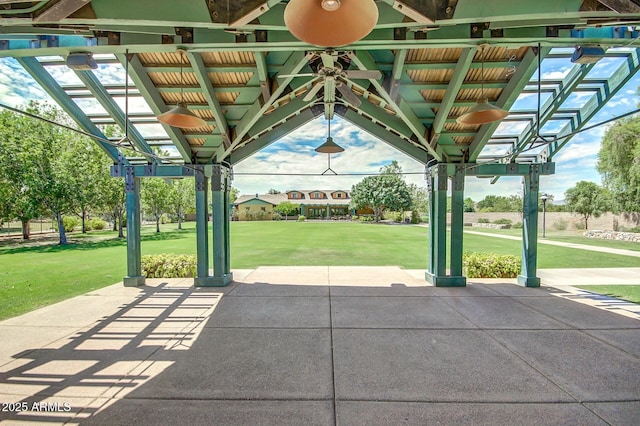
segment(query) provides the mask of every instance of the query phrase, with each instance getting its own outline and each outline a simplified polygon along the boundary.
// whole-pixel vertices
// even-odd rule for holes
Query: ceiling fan
[[[289,77],[316,77],[316,82],[302,100],[309,102],[314,99],[320,90],[324,89],[323,103],[328,104],[334,104],[336,100],[336,88],[344,100],[355,107],[360,106],[362,102],[349,87],[347,83],[351,79],[381,79],[382,73],[377,70],[347,70],[343,69],[343,65],[338,61],[338,54],[332,51],[328,51],[319,54],[322,64],[317,66],[317,72],[278,76],[282,78]],[[313,59],[309,62],[313,62],[314,58]]]

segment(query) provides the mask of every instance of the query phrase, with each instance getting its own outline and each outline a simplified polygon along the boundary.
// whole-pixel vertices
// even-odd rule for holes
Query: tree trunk
[[[123,211],[120,211],[118,214],[118,238],[124,238],[123,227]],[[114,219],[114,224],[115,222],[115,217]]]
[[[160,231],[159,225],[160,223],[160,216],[156,216],[156,232],[159,233]]]
[[[22,229],[22,234],[23,240],[27,240],[30,239],[30,220],[26,219],[21,219]]]
[[[62,245],[66,245],[67,243],[66,233],[64,227],[62,214],[58,212],[57,211],[54,215],[56,218],[58,224],[59,238],[59,244]]]
[[[113,229],[112,229],[114,232],[118,230],[118,220],[122,221],[121,220],[121,217],[118,213],[118,212],[114,210],[113,215]]]
[[[182,215],[180,210],[179,209],[177,213],[178,219],[178,230],[182,230]]]
[[[82,223],[82,232],[84,235],[87,231],[86,230],[86,224],[85,226],[86,220],[86,213],[85,209],[82,209],[81,219]]]

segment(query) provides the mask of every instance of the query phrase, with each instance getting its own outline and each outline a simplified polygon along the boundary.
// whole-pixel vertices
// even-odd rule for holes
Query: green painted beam
[[[385,89],[380,81],[375,80],[371,80],[371,82],[378,92],[393,108],[400,117],[411,130],[417,138],[425,147],[430,154],[437,160],[442,160],[441,156],[429,145],[429,141],[426,139],[427,131],[421,120],[415,114],[408,104],[402,99],[396,103]],[[357,51],[351,58],[358,68],[364,70],[376,70],[378,69],[374,59],[368,51]]]
[[[267,66],[266,54],[263,52],[254,52],[254,58],[256,62],[256,69],[260,83],[261,90],[264,103],[268,102],[271,96],[270,82],[268,64]]]
[[[155,88],[144,67],[137,56],[133,55],[129,60],[129,74],[131,79],[144,98],[155,115],[157,116],[165,112],[169,109],[160,95]],[[192,154],[191,148],[188,142],[182,133],[174,127],[163,124],[161,125],[173,142],[185,163],[190,163]],[[116,56],[123,66],[126,66],[127,59],[126,54],[116,54]]]
[[[521,63],[498,99],[495,103],[496,106],[508,110],[512,107],[523,88],[528,84],[533,74],[537,68],[537,55],[531,47],[524,56]],[[481,127],[473,141],[469,147],[469,161],[475,162],[487,142],[500,124],[499,121],[494,123],[486,124]],[[542,47],[539,53],[544,58],[551,49],[547,47]]]
[[[194,72],[199,84],[202,89],[205,98],[210,107],[216,122],[216,129],[220,132],[223,144],[227,147],[232,143],[229,134],[229,128],[227,121],[220,104],[215,94],[215,90],[209,77],[205,70],[204,62],[200,54],[187,52],[187,57],[192,66]]]
[[[293,79],[292,75],[296,74],[305,66],[312,55],[294,51],[276,76],[280,84],[277,89],[273,92],[271,98],[266,103],[259,99],[248,109],[243,118],[236,128],[236,133],[234,138],[230,147],[225,149],[221,155],[216,155],[217,158],[223,159],[230,155],[235,146],[242,142],[243,138],[260,119],[273,103],[282,95],[289,84]],[[287,75],[291,77],[278,78],[284,76]]]
[[[432,126],[434,136],[437,139],[442,131],[446,120],[454,104],[457,95],[461,88],[467,74],[470,65],[473,61],[477,48],[469,48],[463,50],[455,67],[453,75],[450,80],[442,101],[440,105]]]
[[[37,60],[38,59],[25,57],[16,60],[51,97],[80,127],[84,131],[95,136],[97,139],[108,140],[106,136],[87,116],[77,104],[68,96],[64,90]],[[119,153],[116,148],[102,141],[97,140],[98,144],[114,162],[119,161]],[[124,163],[129,163],[125,158]]]
[[[574,120],[566,124],[556,135],[557,139],[547,146],[544,150],[538,157],[539,160],[547,161],[551,161],[556,154],[572,139],[566,136],[571,133],[584,127],[590,119],[604,107],[640,69],[640,49],[636,49],[628,55],[627,60],[622,63],[614,72],[602,87],[600,91],[595,93],[582,107],[579,114],[575,116]]]
[[[154,154],[154,152],[137,129],[133,126],[131,122],[119,106],[104,88],[93,72],[87,71],[74,71],[77,76],[100,104],[111,116],[122,129],[123,134],[128,134],[129,138],[136,149],[143,153]],[[158,158],[153,158],[150,162],[159,162]]]
[[[593,68],[596,64],[587,64],[583,65],[575,65],[570,71],[562,82],[555,87],[554,95],[550,96],[541,106],[540,121],[540,129],[549,121],[560,119],[556,113],[573,92],[575,88],[579,85]],[[536,137],[538,128],[535,116],[517,138],[512,149],[508,151],[508,155],[516,156],[530,145],[531,140]],[[506,158],[504,161],[509,162]]]
[[[389,86],[389,95],[395,102],[399,102],[399,88],[402,78],[404,69],[404,65],[408,51],[405,49],[401,49],[395,52],[395,56],[394,63],[392,68],[388,86]]]

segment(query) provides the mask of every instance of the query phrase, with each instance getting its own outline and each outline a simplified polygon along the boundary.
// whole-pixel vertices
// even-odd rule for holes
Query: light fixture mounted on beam
[[[290,0],[285,8],[284,17],[285,24],[289,30],[296,38],[313,45],[324,47],[341,47],[359,41],[372,31],[378,20],[378,10],[374,0]]]
[[[317,152],[322,153],[326,153],[328,156],[328,167],[322,174],[322,175],[326,174],[330,172],[335,175],[338,175],[335,171],[331,169],[330,158],[332,153],[336,153],[343,152],[345,148],[343,148],[334,142],[331,136],[330,129],[330,120],[328,120],[328,136],[325,142],[314,150]]]
[[[595,63],[599,61],[605,56],[605,52],[603,48],[599,46],[577,46],[571,58],[571,63],[586,64],[590,64]]]
[[[92,53],[80,52],[71,53],[67,56],[66,61],[67,67],[73,70],[90,70],[97,69],[98,65],[94,58]]]
[[[175,107],[166,112],[161,114],[157,117],[160,122],[174,127],[183,128],[198,128],[206,126],[206,121],[196,115],[188,109],[184,99],[183,66],[184,62],[183,58],[186,51],[180,48],[176,50],[180,57],[180,100]]]
[[[487,98],[484,95],[484,51],[488,44],[479,46],[481,53],[481,95],[476,104],[472,109],[458,117],[456,120],[457,123],[465,125],[481,125],[498,121],[503,119],[508,116],[508,111],[502,109],[489,103]]]

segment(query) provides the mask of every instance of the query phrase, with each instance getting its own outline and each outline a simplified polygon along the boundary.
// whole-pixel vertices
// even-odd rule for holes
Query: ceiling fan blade
[[[344,73],[347,78],[354,79],[373,79],[378,80],[382,77],[382,73],[377,70],[345,70]]]
[[[361,101],[348,86],[344,83],[337,85],[338,92],[339,91],[342,95],[342,96],[345,100],[356,108],[360,106],[362,102]]]
[[[283,75],[279,75],[276,77],[280,78],[299,77],[316,77],[320,75],[316,73],[304,73],[302,74],[295,74]]]
[[[324,84],[321,82],[317,82],[305,96],[302,101],[308,102],[312,100],[322,88]]]
[[[334,68],[334,57],[327,53],[321,53],[321,57],[323,64],[324,67],[329,69]]]

